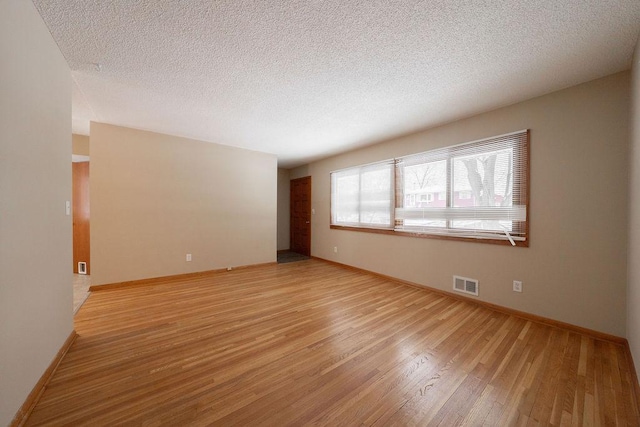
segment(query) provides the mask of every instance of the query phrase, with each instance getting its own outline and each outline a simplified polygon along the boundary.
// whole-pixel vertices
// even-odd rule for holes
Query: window
[[[528,151],[528,130],[515,133],[431,151],[396,159],[397,177],[403,184],[396,187],[399,192],[415,192],[417,187],[428,192],[444,192],[447,197],[442,206],[435,207],[395,206],[395,231],[442,235],[471,239],[490,239],[507,241],[514,245],[527,240],[526,215],[527,211]]]
[[[390,172],[391,161],[332,173],[332,226],[351,225],[361,227],[391,228],[395,234],[504,243],[528,247],[528,198],[529,132],[525,130],[469,143],[462,144],[395,159],[395,172]],[[350,179],[348,188],[341,181]]]
[[[331,224],[336,225],[360,227],[393,228],[393,190],[394,166],[392,161],[385,162],[347,169],[331,173]]]

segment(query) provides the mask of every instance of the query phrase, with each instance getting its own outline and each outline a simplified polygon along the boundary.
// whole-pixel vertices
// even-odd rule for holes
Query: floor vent
[[[478,280],[468,278],[459,276],[453,276],[453,289],[456,291],[477,296],[478,296]]]

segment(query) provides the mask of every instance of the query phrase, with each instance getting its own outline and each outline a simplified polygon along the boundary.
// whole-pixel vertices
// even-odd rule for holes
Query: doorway
[[[91,284],[90,279],[91,264],[90,263],[90,231],[89,186],[89,172],[90,164],[84,156],[77,156],[78,161],[72,161],[72,212],[73,234],[73,267],[74,279],[73,283],[74,293],[74,313],[77,311],[88,296],[88,291]]]
[[[311,176],[295,179],[290,181],[290,251],[310,257],[311,235]]]

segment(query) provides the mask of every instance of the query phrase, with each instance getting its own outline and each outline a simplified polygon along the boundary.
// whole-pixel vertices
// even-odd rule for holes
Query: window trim
[[[487,233],[476,232],[477,237],[463,236],[457,236],[450,230],[445,234],[393,229],[395,227],[387,228],[333,224],[330,217],[330,229],[376,233],[381,234],[442,240],[448,240],[492,244],[521,247],[529,247],[530,243],[530,177],[530,152],[531,148],[530,129],[514,132],[446,147],[437,150],[456,151],[458,147],[467,145],[478,144],[495,139],[503,138],[513,135],[526,133],[523,148],[525,152],[516,154],[523,160],[522,164],[526,169],[522,174],[514,174],[513,189],[518,188],[519,200],[512,203],[525,206],[526,221],[515,222],[516,231],[524,236],[524,240],[515,240],[513,245],[509,239],[497,238],[492,238],[491,235],[496,235],[496,232],[487,231]],[[392,182],[394,196],[391,200],[395,202],[392,208],[391,217],[393,221],[395,208],[399,206],[404,196],[403,191],[398,191],[397,187],[401,181],[398,168],[395,169],[394,176],[395,186]],[[447,179],[446,202],[447,206],[451,206],[451,180]],[[516,144],[514,148],[519,149],[522,145]],[[396,162],[402,158],[396,158]],[[344,168],[343,170],[352,168]]]

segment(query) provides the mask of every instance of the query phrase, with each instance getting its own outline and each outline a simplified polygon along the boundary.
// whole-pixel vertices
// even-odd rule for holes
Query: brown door
[[[74,273],[78,273],[78,262],[86,262],[86,274],[90,274],[90,237],[89,184],[89,162],[74,162],[72,165],[72,193],[73,207],[72,211],[73,225],[73,269]]]
[[[305,255],[310,256],[311,235],[311,176],[302,178],[291,180],[290,185],[290,250]]]

